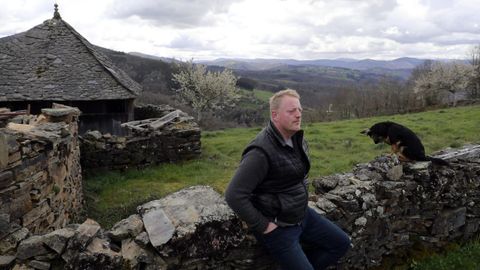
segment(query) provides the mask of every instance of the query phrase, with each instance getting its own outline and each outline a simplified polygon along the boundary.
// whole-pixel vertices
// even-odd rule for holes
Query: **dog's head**
[[[361,131],[361,134],[364,134],[368,136],[373,140],[375,144],[377,144],[381,142],[384,142],[388,135],[388,130],[391,124],[391,122],[381,122],[375,124],[368,129]]]

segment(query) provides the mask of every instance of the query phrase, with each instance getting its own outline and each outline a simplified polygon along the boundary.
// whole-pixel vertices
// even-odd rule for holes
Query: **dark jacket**
[[[242,155],[242,161],[226,192],[226,199],[231,208],[255,230],[264,231],[269,221],[277,220],[279,225],[286,224],[294,224],[300,222],[304,216],[308,201],[308,193],[306,183],[306,178],[311,165],[307,156],[308,148],[303,136],[303,131],[298,131],[292,138],[293,148],[286,144],[283,138],[271,121],[245,149]]]

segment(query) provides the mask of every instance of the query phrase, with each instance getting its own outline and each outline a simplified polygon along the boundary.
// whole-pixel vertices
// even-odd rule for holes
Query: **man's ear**
[[[275,111],[271,111],[271,116],[272,120],[276,120],[277,116],[278,118],[278,113]]]

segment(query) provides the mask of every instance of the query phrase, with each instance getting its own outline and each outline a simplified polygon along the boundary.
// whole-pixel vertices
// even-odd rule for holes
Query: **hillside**
[[[384,69],[399,70],[404,69],[411,70],[428,59],[423,59],[404,57],[392,60],[383,60],[363,59],[359,60],[346,58],[342,59],[328,59],[306,60],[284,59],[229,59],[221,58],[209,61],[199,61],[200,63],[208,65],[216,65],[235,69],[258,70],[262,70],[275,68],[279,66],[289,65],[296,66],[313,66],[336,67],[361,70],[376,69]]]
[[[247,90],[263,90],[269,93],[288,88],[296,89],[302,97],[302,102],[305,108],[312,112],[309,115],[317,120],[349,118],[356,115],[360,117],[384,114],[392,114],[411,110],[406,104],[411,104],[413,109],[418,111],[418,104],[408,101],[409,97],[406,93],[408,89],[407,79],[410,75],[412,68],[424,60],[412,58],[402,58],[391,61],[357,60],[348,59],[303,61],[297,60],[271,60],[267,59],[242,61],[233,59],[220,61],[214,61],[209,63],[229,65],[238,79],[237,84]],[[181,109],[188,113],[192,113],[191,108],[177,104],[173,90],[172,75],[177,67],[172,59],[159,59],[158,57],[137,53],[130,54],[106,49],[101,49],[111,58],[114,63],[124,70],[135,80],[143,86],[144,93],[136,100],[141,103],[168,104]],[[216,114],[200,124],[206,129],[216,129],[237,126],[250,126],[264,122],[265,103],[247,91],[241,91],[241,102],[234,107]],[[222,71],[226,67],[218,65],[210,65],[207,70],[214,71]],[[333,105],[336,109],[337,114],[327,116],[323,113]],[[377,103],[394,105],[383,107]],[[343,65],[351,68],[338,67]]]
[[[172,63],[154,57],[141,54],[138,53],[132,54],[116,51],[100,47],[96,47],[105,54],[113,61],[115,65],[122,69],[133,79],[142,85],[144,91],[157,93],[161,93],[167,95],[172,95],[173,93],[171,90],[172,85],[171,81],[172,75]]]
[[[222,70],[226,68],[232,69],[236,76],[248,78],[255,80],[259,89],[274,91],[287,87],[295,88],[301,92],[313,92],[317,95],[323,96],[335,91],[335,88],[362,84],[366,83],[375,84],[387,77],[395,80],[404,81],[410,76],[411,70],[424,60],[411,58],[403,58],[390,61],[362,60],[356,61],[350,59],[338,60],[313,60],[309,61],[291,60],[261,59],[247,60],[221,59],[213,61],[203,61],[199,62],[209,66],[210,70]],[[146,91],[172,95],[171,87],[172,59],[157,57],[136,52],[132,53],[125,53],[99,48],[110,57],[115,64],[126,71],[131,77],[142,85]]]
[[[284,86],[288,86],[296,89],[305,90],[310,90],[318,92],[328,91],[328,87],[340,87],[351,86],[370,83],[374,84],[380,81],[386,77],[403,82],[403,77],[397,74],[401,71],[395,71],[387,72],[383,70],[374,69],[367,71],[363,71],[352,69],[336,67],[322,66],[284,65],[273,68],[261,70],[256,70],[234,69],[235,74],[242,77],[246,77],[254,79],[259,82],[260,88],[270,90],[276,90]],[[403,76],[408,75],[405,73]]]

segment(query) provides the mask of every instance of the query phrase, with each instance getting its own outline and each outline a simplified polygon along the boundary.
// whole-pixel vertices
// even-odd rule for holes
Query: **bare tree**
[[[408,81],[408,83],[412,85],[412,88],[415,84],[415,81],[420,77],[424,76],[432,71],[433,63],[435,63],[431,60],[425,60],[423,63],[417,66],[413,69],[410,77]]]
[[[197,121],[201,122],[203,114],[208,112],[215,113],[229,106],[233,106],[238,98],[236,86],[236,79],[231,70],[225,70],[217,72],[207,71],[206,65],[194,64],[192,59],[185,63],[180,63],[177,68],[179,72],[174,74],[172,79],[176,86],[174,89],[176,91],[181,102],[192,107],[197,117]]]

